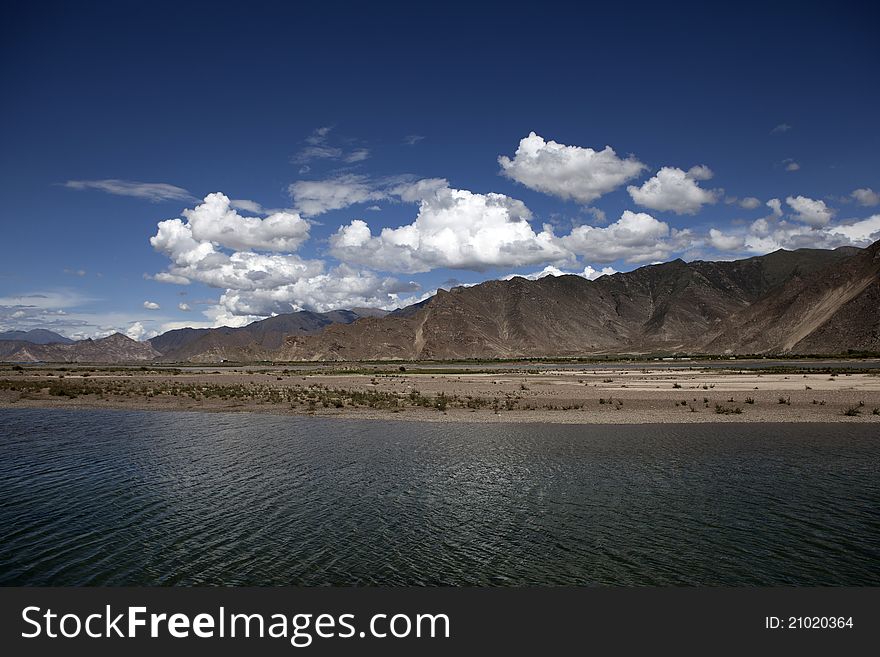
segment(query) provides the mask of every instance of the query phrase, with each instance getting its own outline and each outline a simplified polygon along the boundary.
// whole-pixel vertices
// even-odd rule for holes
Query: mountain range
[[[674,261],[589,280],[579,276],[548,276],[532,281],[522,277],[441,291],[422,305],[378,319],[364,319],[350,325],[333,325],[313,336],[289,336],[275,358],[285,360],[466,359],[668,353],[757,354],[843,353],[849,350],[880,352],[880,241],[867,249],[777,251],[770,254],[737,261]]]
[[[275,352],[282,347],[287,336],[316,334],[331,324],[348,324],[365,317],[381,317],[389,313],[382,310],[360,308],[351,310],[339,310],[322,313],[306,311],[278,315],[237,328],[225,327],[209,329],[197,329],[187,328],[169,331],[148,341],[151,346],[162,354],[162,359],[168,361],[214,362],[225,360],[248,361],[273,359]]]
[[[150,361],[162,356],[146,342],[139,342],[119,333],[116,333],[107,337],[95,340],[89,339],[75,342],[61,343],[39,344],[21,341],[0,341],[0,360],[16,362],[67,362],[112,363],[140,361]]]
[[[389,313],[367,309],[341,310],[325,313],[300,312],[275,316],[240,328],[172,330],[141,344],[119,335],[67,345],[36,345],[20,342],[0,342],[0,358],[7,360],[148,360],[204,362],[236,361],[480,359],[671,353],[742,354],[838,354],[855,351],[880,353],[880,241],[866,248],[780,250],[766,255],[733,261],[672,261],[589,280],[576,275],[548,276],[534,280],[519,277],[442,290],[424,302]],[[21,344],[16,353],[3,345]]]
[[[0,341],[13,341],[26,342],[36,344],[49,344],[56,343],[69,344],[75,342],[71,339],[54,332],[44,329],[34,329],[27,331],[16,330],[4,332],[0,332]]]

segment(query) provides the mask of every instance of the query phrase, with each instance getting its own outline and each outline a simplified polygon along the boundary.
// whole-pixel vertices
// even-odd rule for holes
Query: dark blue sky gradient
[[[506,194],[523,201],[541,221],[582,222],[582,209],[500,177],[497,156],[511,155],[530,130],[561,143],[599,149],[610,144],[620,156],[632,153],[651,168],[708,164],[716,174],[711,184],[735,196],[841,198],[860,186],[880,189],[878,119],[880,107],[878,13],[872,3],[610,3],[601,5],[543,2],[519,7],[505,3],[178,3],[125,1],[113,3],[7,3],[0,26],[2,94],[0,168],[4,202],[0,298],[42,290],[66,290],[82,296],[81,312],[126,314],[119,322],[142,318],[144,298],[162,303],[164,320],[205,319],[171,312],[180,289],[142,277],[165,269],[168,260],[148,245],[158,221],[178,216],[186,201],[159,202],[63,188],[65,180],[118,179],[176,184],[200,198],[214,190],[272,207],[290,207],[289,183],[330,175],[339,165],[319,162],[305,175],[291,159],[315,127],[333,125],[335,135],[371,152],[371,157],[350,170],[373,176],[408,174],[447,178],[453,187]],[[370,215],[350,208],[321,215],[301,254],[326,258],[326,238],[342,224],[361,216],[375,228],[410,223],[418,210],[414,205],[392,204]],[[692,216],[651,213],[676,227],[727,227],[763,214],[720,203]],[[471,282],[510,272],[436,271],[411,277],[427,289],[451,277]],[[622,188],[595,202],[613,220],[634,204]],[[878,211],[839,205],[839,217],[863,218]],[[188,298],[217,298],[217,290],[193,284]],[[788,157],[800,163],[801,171],[787,172],[781,164]],[[413,147],[402,143],[412,133],[425,138]],[[773,127],[784,122],[793,129],[771,136]],[[64,269],[86,270],[86,276],[65,275]]]

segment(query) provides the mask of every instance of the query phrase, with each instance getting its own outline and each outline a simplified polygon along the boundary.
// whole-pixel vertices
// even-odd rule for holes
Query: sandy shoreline
[[[711,370],[649,369],[634,367],[629,369],[523,370],[477,373],[449,368],[447,373],[412,371],[358,374],[346,372],[307,373],[280,368],[253,370],[158,369],[121,371],[117,368],[34,368],[0,371],[0,408],[128,409],[165,411],[246,412],[358,419],[390,419],[423,422],[522,422],[583,424],[701,423],[708,422],[880,422],[880,372],[849,373],[845,370],[768,372]]]

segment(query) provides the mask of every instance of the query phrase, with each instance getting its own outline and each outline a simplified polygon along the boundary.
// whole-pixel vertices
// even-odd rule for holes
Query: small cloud
[[[501,168],[500,174],[530,189],[554,196],[564,200],[573,200],[585,205],[612,191],[640,175],[648,167],[632,156],[621,159],[609,145],[598,151],[592,148],[568,145],[546,140],[533,131],[521,140],[513,157],[499,156],[497,160]]]
[[[423,140],[425,137],[421,135],[409,135],[404,137],[404,144],[411,146],[415,145],[419,142]]]
[[[307,173],[310,169],[308,163],[317,160],[340,161],[347,163],[356,163],[367,159],[371,155],[367,148],[357,148],[353,150],[347,150],[342,147],[331,142],[330,137],[334,126],[325,126],[316,129],[304,140],[306,145],[290,159],[294,163],[301,164],[300,173]],[[340,139],[333,140],[338,143]],[[343,139],[343,143],[347,141]]]
[[[791,125],[785,123],[781,123],[774,127],[770,132],[770,134],[779,134],[784,133],[792,129]]]
[[[320,146],[309,146],[299,151],[294,157],[293,161],[297,163],[302,163],[320,159],[336,160],[342,156],[342,152],[341,148]]]
[[[324,126],[315,129],[310,136],[305,139],[306,143],[317,145],[323,143],[333,128],[333,126]]]
[[[587,207],[583,209],[592,216],[595,223],[599,224],[603,224],[607,223],[607,218],[606,214],[602,209],[594,207]]]
[[[191,310],[190,306],[186,303],[179,303],[177,308],[181,311],[188,312]]]
[[[236,209],[255,214],[264,214],[265,212],[261,204],[251,200],[241,199],[230,200],[230,205]]]
[[[824,226],[828,224],[835,213],[834,209],[828,207],[823,201],[801,196],[794,197],[790,196],[786,198],[786,202],[792,209],[795,213],[792,217],[793,219],[812,226]]]
[[[747,209],[756,209],[761,206],[761,201],[754,197],[746,197],[738,201],[741,208]]]
[[[726,234],[712,227],[709,232],[709,244],[719,251],[728,252],[741,250],[745,244],[744,238],[742,236]]]
[[[167,272],[160,272],[152,276],[150,276],[145,274],[145,278],[150,278],[158,282],[182,285],[189,285],[191,281],[187,278],[183,276]]]
[[[633,185],[627,186],[627,191],[635,202],[642,206],[656,210],[674,212],[678,214],[695,214],[706,204],[715,204],[723,197],[720,189],[705,189],[699,186],[699,182],[711,179],[714,174],[707,165],[697,165],[686,171],[676,167],[663,167],[640,187]]]
[[[689,179],[700,181],[705,181],[715,177],[713,172],[707,165],[697,165],[690,168],[686,174]]]
[[[81,277],[85,276],[87,272],[85,270],[81,269],[74,270],[74,269],[65,268],[63,271],[65,274],[70,275]]]
[[[297,210],[304,216],[313,217],[324,213],[328,211],[340,209],[356,204],[380,201],[388,198],[388,190],[378,188],[376,183],[364,175],[344,174],[324,180],[303,180],[290,184],[289,190]]]
[[[870,188],[860,188],[853,191],[850,196],[861,205],[866,207],[873,206],[880,204],[880,193],[875,192]]]
[[[113,195],[133,197],[145,199],[155,203],[174,200],[185,201],[190,201],[194,198],[190,192],[183,188],[165,183],[149,183],[116,179],[104,179],[102,180],[69,180],[62,185],[68,189],[81,190],[96,190]]]
[[[151,301],[144,301],[143,303],[143,307],[148,310],[157,310],[161,307],[160,306],[159,304]]]
[[[800,170],[801,167],[799,163],[790,158],[788,158],[782,161],[785,170],[791,172]]]
[[[343,161],[347,163],[354,163],[362,161],[367,159],[370,154],[369,150],[365,148],[360,148],[362,149],[357,149],[348,154],[343,157]]]

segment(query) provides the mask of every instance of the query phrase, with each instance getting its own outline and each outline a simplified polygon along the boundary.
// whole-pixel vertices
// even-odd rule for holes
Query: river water
[[[880,441],[876,426],[865,424],[572,425],[427,423],[303,418],[253,414],[0,409],[0,585],[880,585]]]

